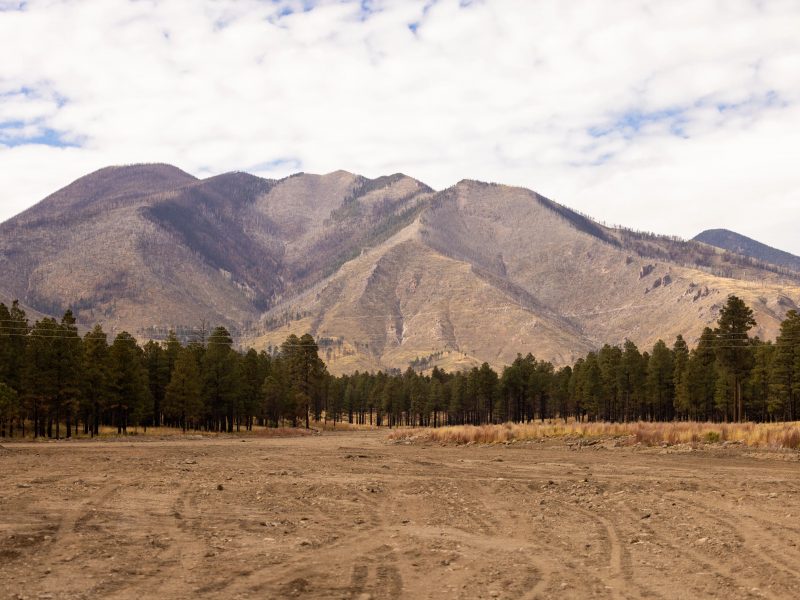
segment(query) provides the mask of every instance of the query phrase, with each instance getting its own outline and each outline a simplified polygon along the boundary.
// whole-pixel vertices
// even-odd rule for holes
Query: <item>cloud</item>
[[[800,175],[796,135],[800,128],[800,9],[796,2],[623,0],[617,2],[484,0],[286,1],[244,0],[31,0],[27,2],[0,2],[0,220],[8,218],[75,178],[108,164],[164,161],[201,176],[237,169],[279,178],[294,171],[327,172],[342,168],[371,176],[403,171],[440,189],[466,177],[526,186],[608,222],[687,236],[709,227],[728,227],[800,254]]]

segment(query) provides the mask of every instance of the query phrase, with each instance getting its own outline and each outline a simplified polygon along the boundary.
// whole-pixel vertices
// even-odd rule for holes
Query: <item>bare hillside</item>
[[[314,333],[332,372],[386,368],[466,368],[486,361],[497,367],[528,351],[561,366],[605,342],[622,343],[627,337],[645,348],[661,337],[670,342],[680,332],[692,343],[706,325],[714,323],[728,294],[737,293],[755,309],[761,337],[773,338],[786,311],[800,305],[800,276],[785,269],[697,242],[607,228],[529,190],[466,180],[440,193],[404,174],[369,179],[340,170],[326,175],[299,174],[280,180],[267,180],[243,173],[229,173],[201,180],[166,164],[104,168],[73,183],[0,226],[0,269],[3,273],[2,299],[18,298],[34,314],[59,314],[70,306],[84,324],[100,322],[112,333],[124,328],[141,337],[160,337],[168,327],[225,324],[242,344],[277,346],[290,333]]]
[[[758,336],[774,338],[781,317],[800,302],[800,287],[770,271],[754,271],[756,277],[746,280],[715,276],[705,264],[689,266],[643,256],[619,240],[619,232],[602,227],[530,191],[519,188],[465,181],[432,197],[413,224],[383,244],[346,265],[324,284],[276,308],[276,312],[304,317],[258,336],[259,345],[277,345],[288,332],[310,331],[322,339],[330,369],[338,373],[358,369],[424,367],[460,368],[487,361],[497,367],[512,361],[518,352],[529,352],[560,365],[567,364],[604,342],[621,343],[627,338],[645,347],[662,337],[670,343],[679,333],[694,341],[705,326],[713,324],[729,293],[740,294],[754,309],[759,323]]]

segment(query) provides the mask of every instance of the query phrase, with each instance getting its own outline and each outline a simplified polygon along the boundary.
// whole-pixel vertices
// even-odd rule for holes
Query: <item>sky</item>
[[[468,178],[524,186],[609,224],[689,237],[707,228],[726,227],[800,255],[800,0],[763,0],[125,0],[0,0],[0,222],[85,174],[107,165],[165,161],[201,177],[236,169],[275,179],[298,171],[322,173],[343,169],[370,177],[402,171],[440,190]]]

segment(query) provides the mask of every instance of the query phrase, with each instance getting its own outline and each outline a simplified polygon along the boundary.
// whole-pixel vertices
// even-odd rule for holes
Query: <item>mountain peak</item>
[[[728,229],[722,228],[718,229],[709,229],[702,232],[692,239],[725,250],[750,257],[760,261],[797,271],[800,271],[800,257],[768,245]]]

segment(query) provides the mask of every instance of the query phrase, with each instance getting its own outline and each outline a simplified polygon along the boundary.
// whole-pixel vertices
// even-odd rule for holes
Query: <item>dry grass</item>
[[[312,422],[312,427],[322,431],[367,431],[380,429],[375,425],[363,424],[359,424],[339,421],[334,424],[332,420],[326,422],[322,421],[316,422]]]
[[[547,421],[527,424],[512,424],[473,426],[453,426],[434,429],[400,429],[389,435],[392,440],[415,440],[436,442],[448,444],[489,444],[552,438],[605,439],[625,439],[631,444],[640,443],[647,446],[662,445],[734,442],[752,447],[784,449],[800,449],[800,422],[782,423],[743,423],[731,424],[692,422],[673,422],[659,423],[637,422],[628,423]]]
[[[273,427],[254,426],[252,430],[248,431],[243,428],[237,432],[214,432],[190,429],[184,432],[181,428],[167,427],[132,428],[128,429],[127,434],[118,434],[115,427],[101,426],[98,435],[93,437],[80,431],[74,433],[71,439],[84,441],[88,440],[109,441],[132,439],[137,439],[150,441],[180,439],[191,439],[200,438],[207,439],[231,437],[237,438],[252,437],[280,437],[312,435],[318,432],[313,429],[306,430],[302,427],[294,428],[282,426],[277,428]],[[31,440],[35,439],[28,433],[23,439],[16,430],[14,437],[0,438],[5,442]],[[43,442],[54,441],[50,438],[35,438]],[[65,440],[65,429],[61,430],[61,439]]]

